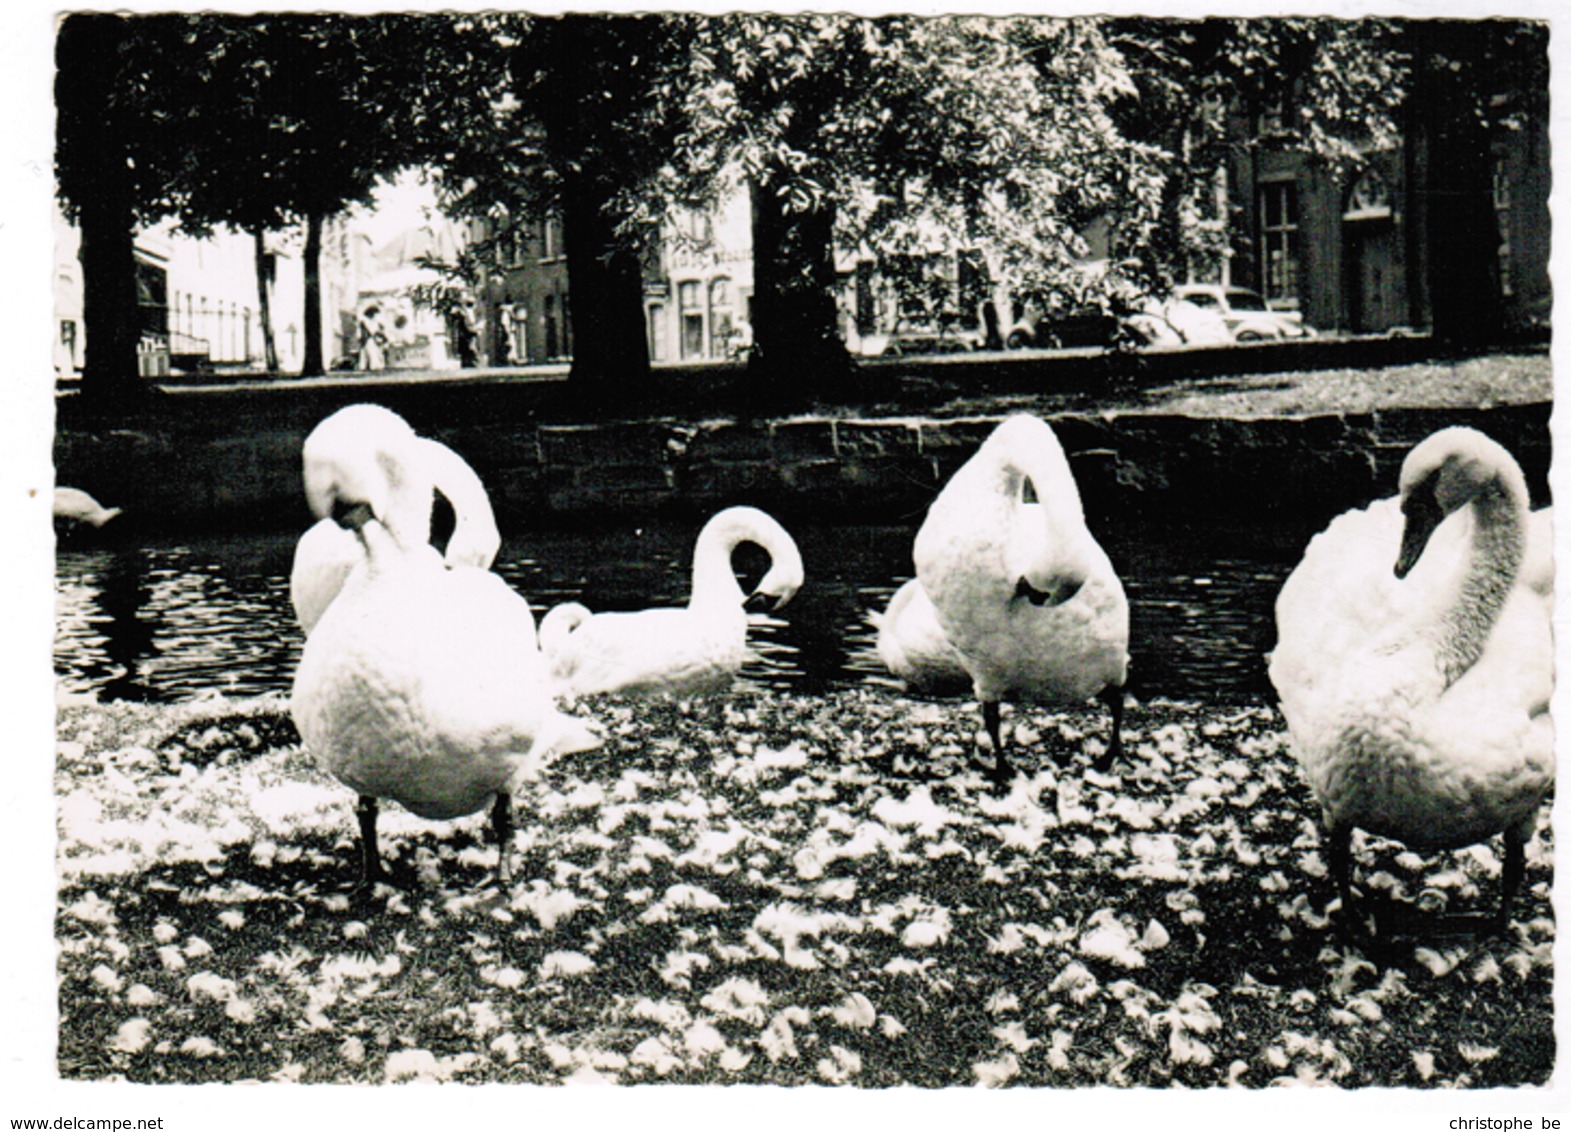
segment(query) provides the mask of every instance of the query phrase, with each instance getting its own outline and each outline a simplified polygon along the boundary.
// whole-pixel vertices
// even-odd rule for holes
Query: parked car
[[[952,324],[910,320],[901,320],[887,336],[875,336],[882,340],[880,352],[883,356],[899,356],[967,352],[981,349],[986,341],[982,331]],[[863,342],[871,344],[876,340],[874,336],[867,336]]]
[[[1216,313],[1176,297],[1164,301],[1152,296],[1138,301],[1134,307],[1118,315],[1094,306],[1048,316],[1031,309],[1011,330],[1006,342],[1009,349],[1084,347],[1113,348],[1121,346],[1139,348],[1192,345],[1214,345],[1231,343],[1235,338],[1223,319]]]
[[[1208,284],[1187,284],[1175,288],[1175,297],[1221,315],[1236,341],[1243,342],[1299,339],[1315,337],[1315,330],[1303,323],[1300,312],[1273,309],[1265,298],[1255,291],[1243,287]]]

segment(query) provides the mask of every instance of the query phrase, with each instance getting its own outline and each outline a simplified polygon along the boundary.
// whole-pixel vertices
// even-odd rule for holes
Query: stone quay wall
[[[405,414],[418,431],[449,444],[473,465],[486,483],[504,531],[512,527],[582,526],[657,517],[693,520],[731,503],[750,503],[794,522],[915,524],[947,477],[970,456],[1006,412],[954,418],[805,416],[753,421],[675,417],[579,424],[543,422],[509,410],[497,395],[461,411],[462,389],[429,398],[411,393],[376,399]],[[1469,410],[1410,409],[1292,418],[1211,418],[1132,412],[1049,416],[1074,469],[1088,515],[1206,522],[1322,518],[1395,491],[1399,465],[1408,448],[1437,428],[1464,423],[1484,430],[1517,454],[1540,505],[1547,500],[1550,405],[1534,404]],[[205,532],[302,529],[309,521],[300,486],[299,447],[312,426],[335,405],[303,398],[246,399],[205,396],[179,399],[179,409],[116,425],[75,424],[56,430],[57,479],[125,509],[122,531]]]

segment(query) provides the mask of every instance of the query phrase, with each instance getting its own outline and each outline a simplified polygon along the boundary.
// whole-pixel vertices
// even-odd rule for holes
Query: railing
[[[258,313],[250,308],[231,303],[224,305],[195,307],[186,303],[164,308],[143,306],[144,325],[164,327],[170,353],[190,364],[244,364],[261,359],[262,337]]]

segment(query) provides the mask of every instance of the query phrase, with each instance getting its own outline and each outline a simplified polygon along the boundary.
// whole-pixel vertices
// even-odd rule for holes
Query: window
[[[651,361],[662,361],[667,360],[668,347],[666,317],[666,306],[662,303],[654,303],[648,307],[648,328]]]
[[[548,359],[557,356],[559,344],[558,333],[559,333],[556,297],[551,294],[546,294],[543,300],[543,321],[545,352]]]
[[[1259,203],[1260,256],[1262,290],[1267,300],[1275,300],[1289,307],[1296,307],[1298,299],[1298,231],[1296,209],[1296,185],[1291,182],[1271,182],[1261,185]]]
[[[541,251],[540,262],[548,262],[562,258],[565,254],[562,219],[556,215],[549,215],[541,223],[540,231]]]
[[[697,280],[678,284],[678,302],[680,318],[681,358],[702,357],[704,350],[704,314],[700,284]]]

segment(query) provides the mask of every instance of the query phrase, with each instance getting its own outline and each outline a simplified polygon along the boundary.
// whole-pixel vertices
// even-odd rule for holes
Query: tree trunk
[[[610,186],[597,187],[593,178],[583,176],[564,186],[562,195],[565,248],[571,303],[569,316],[572,338],[571,382],[579,391],[630,397],[643,395],[649,383],[650,367],[643,303],[642,267],[637,252],[622,245],[616,237],[614,221],[609,214]]]
[[[257,227],[253,232],[256,278],[259,306],[259,321],[263,344],[264,368],[270,374],[276,374],[279,366],[271,314],[271,286],[274,274],[273,262],[266,253],[264,231]]]
[[[135,205],[124,131],[116,121],[118,52],[126,24],[121,17],[97,13],[72,15],[62,29],[58,58],[57,101],[62,131],[70,130],[73,182],[69,196],[77,205],[81,237],[84,355],[81,396],[99,406],[111,407],[135,398],[142,392],[137,353],[141,329],[137,297],[134,243]]]
[[[323,216],[313,213],[308,216],[303,256],[304,294],[303,331],[304,335],[303,356],[300,377],[322,376],[325,372],[322,343],[322,308],[320,274]]]
[[[81,394],[100,406],[117,405],[137,397],[143,391],[138,366],[138,345],[141,337],[140,316],[137,296],[132,207],[124,179],[107,175],[100,180],[101,194],[80,209],[84,352]]]
[[[749,389],[756,391],[760,409],[798,396],[807,397],[837,390],[852,374],[852,363],[838,332],[833,236],[835,212],[828,202],[811,211],[790,212],[781,198],[765,186],[755,185],[751,193],[754,275],[753,316],[754,347],[749,360]]]

